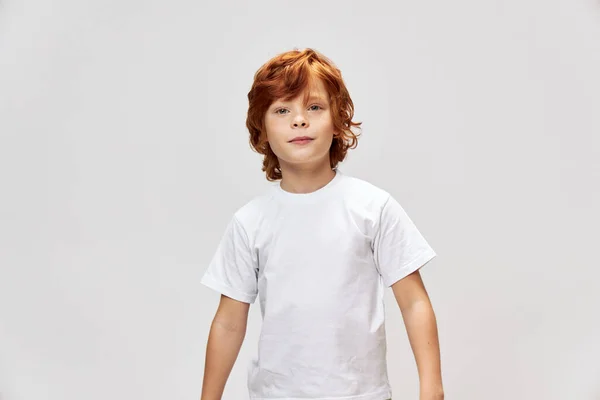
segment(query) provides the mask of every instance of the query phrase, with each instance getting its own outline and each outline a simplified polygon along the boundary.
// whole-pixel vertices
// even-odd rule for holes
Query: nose
[[[294,128],[303,127],[307,127],[308,125],[308,120],[303,116],[305,115],[299,115],[295,117],[292,124]]]

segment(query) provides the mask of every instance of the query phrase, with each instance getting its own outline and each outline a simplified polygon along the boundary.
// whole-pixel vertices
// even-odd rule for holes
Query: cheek
[[[265,121],[265,126],[269,135],[277,135],[282,129],[285,125],[284,121],[281,119],[266,118]]]
[[[323,113],[319,119],[319,122],[325,125],[328,125],[333,126],[333,120],[330,112],[326,113]]]
[[[330,131],[333,135],[334,126],[333,119],[328,115],[324,115],[319,121],[319,125],[321,126],[323,130]]]

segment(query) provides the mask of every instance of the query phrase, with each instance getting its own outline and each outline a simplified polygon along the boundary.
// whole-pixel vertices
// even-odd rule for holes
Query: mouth
[[[301,137],[297,137],[291,140],[290,143],[302,144],[312,142],[310,141],[315,140],[312,138],[307,136],[303,136]]]

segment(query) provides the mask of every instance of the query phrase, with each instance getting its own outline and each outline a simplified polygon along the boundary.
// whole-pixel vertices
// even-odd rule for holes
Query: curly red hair
[[[278,158],[270,147],[266,137],[264,118],[267,110],[276,99],[291,100],[307,88],[304,98],[306,103],[310,95],[310,87],[314,79],[321,79],[330,97],[330,107],[334,128],[334,138],[329,152],[331,168],[335,168],[337,164],[345,159],[348,149],[356,148],[360,134],[352,131],[352,127],[359,127],[363,122],[353,122],[354,112],[354,106],[348,91],[342,79],[341,71],[324,55],[313,49],[308,48],[301,51],[297,49],[282,53],[274,57],[258,69],[254,76],[254,82],[248,94],[249,107],[247,114],[246,125],[249,131],[251,148],[258,153],[264,155],[262,171],[266,173],[267,180],[272,181],[280,180],[282,176]]]

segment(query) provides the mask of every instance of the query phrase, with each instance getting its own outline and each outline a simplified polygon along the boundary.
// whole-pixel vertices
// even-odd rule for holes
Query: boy
[[[436,320],[418,270],[436,255],[397,201],[385,191],[365,181],[343,174],[336,165],[345,158],[348,148],[356,148],[357,136],[350,128],[362,125],[352,121],[354,107],[339,70],[326,57],[312,49],[289,51],[274,57],[257,71],[250,91],[247,124],[253,149],[264,155],[263,168],[269,181],[278,181],[267,194],[255,198],[236,211],[202,280],[203,284],[221,293],[220,303],[210,329],[201,400],[219,400],[245,336],[249,305],[260,297],[262,324],[257,358],[253,359],[248,372],[248,390],[252,400],[386,400],[392,398],[387,371],[384,314],[384,289],[391,286],[401,311],[418,368],[421,400],[439,400],[443,398]]]

